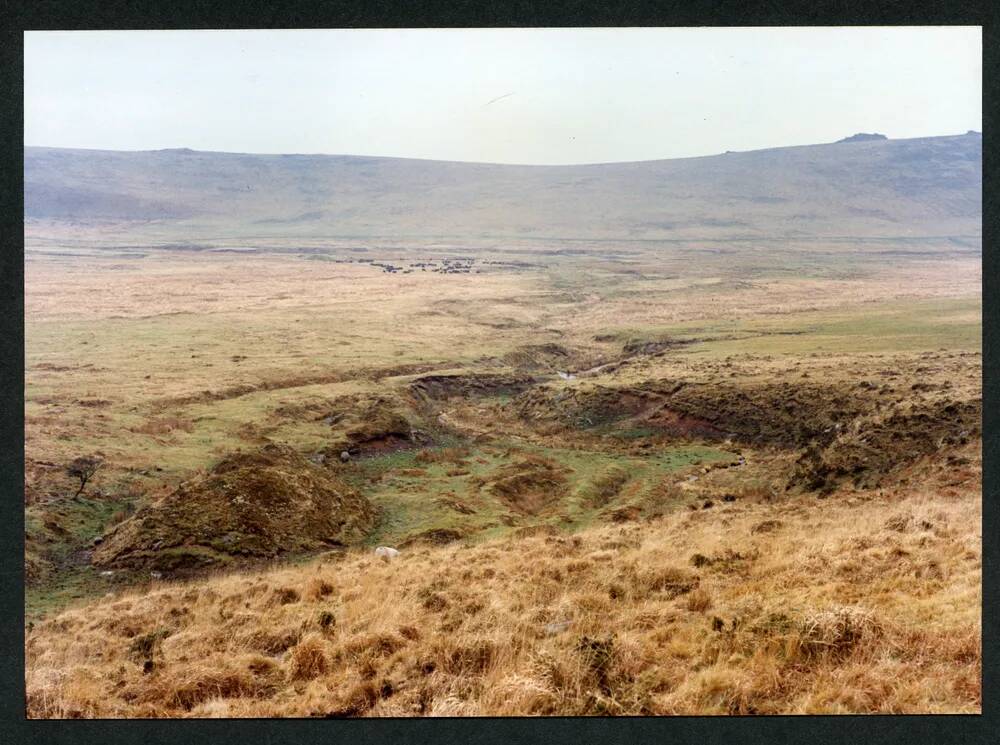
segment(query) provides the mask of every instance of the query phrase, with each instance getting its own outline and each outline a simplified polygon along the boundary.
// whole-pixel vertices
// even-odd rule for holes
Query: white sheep
[[[397,549],[385,546],[379,546],[374,551],[375,555],[381,557],[383,560],[388,561],[398,556],[400,552]]]

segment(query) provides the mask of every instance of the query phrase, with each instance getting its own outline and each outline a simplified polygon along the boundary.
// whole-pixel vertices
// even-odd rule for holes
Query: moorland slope
[[[29,147],[24,150],[25,214],[29,236],[44,235],[72,226],[76,231],[99,227],[102,235],[183,242],[234,237],[461,238],[724,240],[767,238],[808,242],[823,237],[951,237],[965,241],[980,236],[982,136],[973,134],[901,140],[854,141],[657,161],[569,166],[523,166],[331,155],[259,155],[193,151],[184,149],[126,152]]]

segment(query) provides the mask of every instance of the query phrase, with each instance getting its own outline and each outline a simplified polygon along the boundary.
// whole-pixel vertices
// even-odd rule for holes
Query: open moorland
[[[689,161],[618,165],[579,183],[559,173],[460,164],[368,163],[326,211],[328,173],[284,160],[271,213],[253,188],[243,224],[170,180],[205,164],[141,183],[141,166],[121,153],[115,195],[96,165],[26,171],[26,682],[30,717],[548,715],[598,714],[973,713],[981,710],[981,259],[977,136],[861,143],[716,156],[740,163],[728,171],[713,160],[706,174]],[[534,235],[545,199],[554,200],[553,231],[572,228],[567,198],[595,192],[603,177],[607,220],[581,200],[574,235]],[[424,208],[462,213],[452,227],[408,212],[379,231],[370,221],[413,189]],[[620,207],[624,185],[649,193],[628,168],[645,172],[674,201]],[[456,194],[510,213],[509,231],[474,213]],[[764,166],[782,175],[766,195],[748,185]],[[819,178],[827,187],[813,203],[796,203],[796,189]],[[497,201],[518,182],[538,200]],[[836,191],[871,182],[878,186],[845,202]],[[373,183],[399,191],[370,205]],[[735,211],[731,196],[741,190],[758,199]],[[294,206],[283,178],[309,193]],[[25,162],[77,152],[39,150]],[[728,206],[710,208],[713,182]],[[878,175],[851,165],[875,160]],[[307,217],[278,229],[298,209]]]

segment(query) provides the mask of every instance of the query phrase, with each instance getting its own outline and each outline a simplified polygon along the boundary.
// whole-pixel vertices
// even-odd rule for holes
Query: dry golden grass
[[[649,522],[597,527],[572,536],[543,531],[472,545],[414,546],[389,563],[362,551],[298,567],[142,588],[67,611],[34,627],[26,636],[28,716],[32,717],[167,717],[831,713],[973,713],[981,711],[981,508],[978,443],[964,448],[972,477],[960,490],[951,486],[956,475],[938,459],[922,459],[904,474],[918,489],[902,485],[877,492],[842,491],[822,500],[810,495],[769,502],[746,497],[705,510],[676,512]]]

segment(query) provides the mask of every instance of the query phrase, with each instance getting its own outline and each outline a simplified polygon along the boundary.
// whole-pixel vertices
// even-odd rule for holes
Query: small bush
[[[328,596],[336,589],[328,582],[315,576],[308,581],[305,591],[305,597],[310,600],[319,600]]]
[[[128,649],[128,658],[135,662],[141,664],[151,660],[160,642],[171,634],[171,630],[162,628],[154,631],[137,637],[133,640]]]
[[[310,680],[327,672],[329,664],[325,651],[325,644],[321,638],[315,635],[309,635],[292,648],[290,652],[291,667],[289,676],[294,680]]]
[[[823,654],[831,654],[836,657],[842,657],[849,653],[864,641],[869,641],[881,636],[884,630],[871,611],[855,607],[842,607],[810,614],[798,623],[801,637],[801,647],[808,657]]]
[[[419,640],[421,636],[419,630],[412,626],[401,626],[398,631],[401,636],[406,639],[412,641]]]
[[[692,591],[688,596],[686,600],[685,606],[688,610],[701,613],[711,608],[712,604],[711,596],[704,590],[699,588]]]
[[[487,639],[478,639],[466,644],[461,644],[441,651],[442,668],[452,674],[457,675],[479,675],[484,673],[496,659],[498,648],[495,643]]]
[[[278,632],[261,629],[257,629],[249,634],[245,643],[247,648],[269,654],[278,654],[288,649],[297,643],[301,637],[298,630],[287,630]]]
[[[911,527],[912,521],[912,517],[908,514],[898,514],[891,517],[885,522],[884,529],[900,532],[905,532]]]
[[[298,591],[292,588],[276,588],[273,592],[271,598],[271,604],[284,605],[300,602],[300,595]]]
[[[637,593],[644,595],[653,592],[661,592],[672,598],[689,592],[695,588],[699,582],[698,576],[683,568],[671,567],[662,567],[646,571],[639,575],[635,584]]]
[[[354,686],[343,698],[339,706],[326,713],[326,717],[354,717],[362,715],[373,707],[379,700],[381,686],[377,685],[372,681],[364,681]]]
[[[197,705],[210,699],[248,697],[259,695],[271,686],[263,685],[244,673],[206,668],[198,668],[177,680],[172,681],[164,701],[169,708],[181,708],[189,711]]]
[[[392,634],[380,633],[372,633],[359,636],[350,641],[345,648],[348,653],[360,657],[366,656],[377,657],[388,657],[404,646],[404,640]]]

